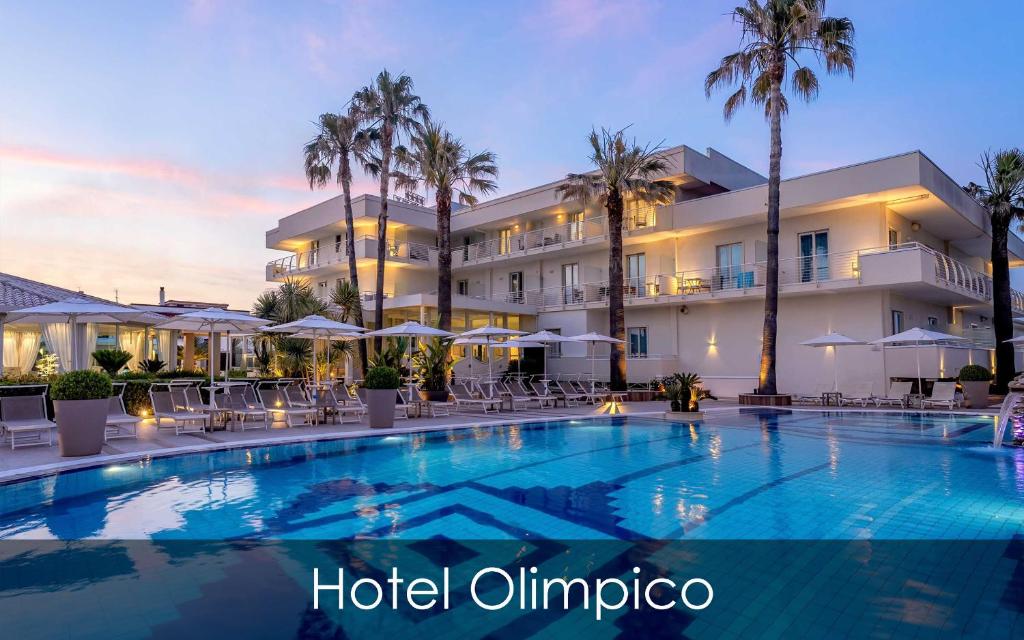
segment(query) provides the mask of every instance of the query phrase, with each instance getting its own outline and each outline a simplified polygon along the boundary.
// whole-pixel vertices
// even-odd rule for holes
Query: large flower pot
[[[105,398],[86,400],[57,400],[53,402],[58,434],[60,455],[67,457],[93,455],[99,454],[104,443],[104,434],[109,404],[109,400]]]
[[[397,402],[397,389],[365,389],[369,423],[370,428],[391,428],[394,424],[395,409]]]
[[[964,381],[960,383],[963,388],[965,402],[968,407],[975,408],[984,408],[988,406],[988,395],[990,384],[988,381]]]

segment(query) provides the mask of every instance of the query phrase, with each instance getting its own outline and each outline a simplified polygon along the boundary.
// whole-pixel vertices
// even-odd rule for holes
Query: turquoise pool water
[[[700,423],[676,424],[644,417],[613,417],[263,447],[166,458],[60,474],[0,487],[0,538],[117,539],[326,539],[369,538],[428,539],[441,535],[453,539],[811,539],[844,540],[868,539],[1009,540],[1024,533],[1024,450],[992,451],[993,417],[891,413],[754,410],[715,413]]]

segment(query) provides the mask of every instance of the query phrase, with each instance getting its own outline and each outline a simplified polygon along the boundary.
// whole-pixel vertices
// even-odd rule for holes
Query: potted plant
[[[670,417],[680,417],[688,419],[702,418],[698,401],[699,388],[702,382],[699,376],[694,373],[678,373],[664,380],[665,394],[670,403],[670,410],[666,415]]]
[[[393,427],[395,411],[397,400],[397,392],[401,383],[398,371],[394,368],[382,366],[378,366],[368,369],[363,385],[365,390],[370,428],[389,428]]]
[[[975,364],[969,364],[961,368],[959,374],[959,381],[962,387],[966,406],[974,408],[982,408],[988,406],[988,397],[990,384],[993,377],[992,373],[985,367]]]
[[[94,371],[84,370],[65,373],[58,376],[51,386],[50,393],[53,402],[61,456],[75,456],[94,455],[100,453],[104,442],[104,434],[108,410],[109,398],[113,392],[111,380],[106,374]]]
[[[421,400],[433,402],[445,402],[448,398],[448,385],[454,361],[451,355],[451,338],[436,337],[424,343],[424,347],[413,356],[413,368],[420,381],[421,388],[419,392]]]
[[[116,375],[120,370],[124,368],[133,357],[132,353],[119,349],[101,349],[92,353],[92,357],[101,368],[110,376]]]

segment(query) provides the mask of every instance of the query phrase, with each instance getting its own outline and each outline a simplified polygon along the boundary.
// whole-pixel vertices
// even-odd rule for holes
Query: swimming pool
[[[759,410],[718,411],[699,423],[673,423],[647,417],[610,417],[282,445],[161,458],[59,474],[0,486],[0,538],[117,539],[429,539],[441,535],[454,539],[583,539],[840,540],[874,539],[1005,540],[1024,534],[1024,450],[992,451],[993,417],[902,413]]]

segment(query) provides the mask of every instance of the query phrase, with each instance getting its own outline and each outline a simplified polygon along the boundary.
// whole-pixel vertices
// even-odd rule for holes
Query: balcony
[[[269,262],[266,267],[266,280],[276,280],[291,276],[314,275],[326,272],[347,269],[348,259],[345,243],[337,243],[330,249],[323,248],[298,253]],[[416,266],[437,267],[437,248],[426,244],[404,241],[389,241],[386,252],[387,260]],[[373,236],[365,235],[355,239],[354,246],[356,260],[377,260],[377,239]]]
[[[779,265],[779,286],[782,293],[809,293],[819,290],[837,290],[854,287],[900,289],[910,290],[920,297],[945,305],[978,303],[991,304],[992,286],[990,277],[916,242],[896,246],[781,259]],[[711,267],[630,279],[624,281],[624,302],[628,305],[657,304],[667,302],[696,302],[715,299],[741,298],[750,295],[763,295],[766,275],[766,263],[758,262],[724,267]],[[531,305],[542,311],[607,306],[609,291],[608,280],[531,290],[514,295],[501,294],[500,300]],[[1012,306],[1016,313],[1024,312],[1024,294],[1012,291]]]

